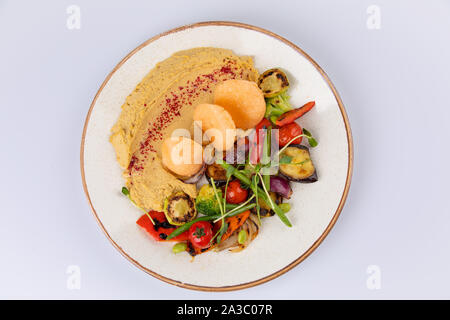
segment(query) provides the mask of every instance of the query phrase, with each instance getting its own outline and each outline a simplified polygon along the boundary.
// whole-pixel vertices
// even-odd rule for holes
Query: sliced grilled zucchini
[[[316,182],[318,179],[316,170],[314,165],[311,159],[309,149],[302,145],[290,145],[280,154],[280,159],[289,159],[289,163],[280,163],[279,170],[281,175],[289,180],[297,182],[305,183],[309,183]]]
[[[279,69],[275,68],[274,69],[270,69],[261,74],[258,79],[257,83],[259,87],[262,91],[264,95],[264,97],[268,98],[276,96],[284,92],[288,89],[289,85],[288,79],[284,72]]]
[[[182,225],[192,220],[196,217],[197,213],[194,200],[187,194],[181,191],[175,193],[169,197],[165,199],[164,206],[164,212],[167,219],[170,224],[175,225]]]

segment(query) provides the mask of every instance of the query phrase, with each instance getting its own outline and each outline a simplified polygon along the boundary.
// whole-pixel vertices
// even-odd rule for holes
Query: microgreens
[[[222,220],[221,228],[220,229],[214,236],[211,240],[211,244],[213,240],[222,232],[223,228],[225,228],[224,214],[225,214],[224,210],[225,204],[225,200],[223,203],[223,199],[221,199],[216,188],[214,179],[211,176],[211,183],[217,202],[218,200],[219,207],[221,214],[221,216],[219,220]],[[220,242],[221,235],[220,238],[216,239],[219,244]],[[227,179],[227,183],[228,185],[229,178]]]
[[[215,185],[215,182],[213,178],[211,176],[211,183],[213,190],[214,193],[217,201],[218,201],[219,206],[219,210],[220,210],[222,216],[224,213],[224,208],[222,206],[222,202],[220,198],[219,194]]]
[[[303,132],[306,136],[308,140],[309,145],[312,147],[316,147],[318,144],[319,143],[315,140],[316,139],[312,137],[312,135],[307,129],[303,128]]]
[[[261,223],[260,211],[260,207],[259,202],[257,189],[259,177],[256,174],[253,178],[253,188],[252,188],[254,192],[254,196],[256,197],[256,209],[259,222]]]
[[[318,142],[312,137],[305,134],[301,134],[301,135],[296,136],[289,141],[283,148],[278,151],[277,155],[279,156],[292,142],[301,137],[304,137],[308,138],[308,142],[312,148],[318,145]]]
[[[271,208],[275,211],[275,207],[268,191],[264,183],[262,183],[262,184],[264,191],[266,194],[270,203]],[[258,174],[261,180],[263,179],[263,178],[259,172],[258,173]]]
[[[226,196],[228,187],[232,172],[234,171],[234,167],[230,166],[232,167],[227,168],[227,177],[226,183],[223,196],[223,206],[225,210],[224,211],[226,210]],[[224,218],[222,218],[222,225],[224,221]],[[233,170],[230,170],[229,169],[229,168],[233,168]],[[230,171],[230,174],[228,174],[229,171]]]
[[[217,243],[220,243],[224,234],[225,234],[228,229],[228,223],[223,222],[219,231],[219,234],[217,238]]]
[[[235,169],[236,171],[236,168],[232,166],[228,167],[226,171],[226,176],[228,180],[232,175],[234,171]]]
[[[213,221],[215,223],[233,213],[237,211],[246,205],[253,199],[255,198],[255,195],[253,195],[243,203],[236,207],[226,212],[222,218],[222,216],[217,219]]]
[[[271,126],[269,126],[264,141],[263,148],[263,152],[261,162],[263,166],[270,166],[271,161],[270,156],[271,133]],[[267,189],[270,189],[270,174],[263,174],[263,183]]]

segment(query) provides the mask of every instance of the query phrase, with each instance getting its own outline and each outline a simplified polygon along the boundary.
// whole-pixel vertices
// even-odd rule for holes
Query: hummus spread
[[[190,130],[193,119],[193,113],[195,106],[201,103],[213,103],[213,92],[216,85],[222,81],[230,79],[242,79],[256,81],[258,77],[258,73],[254,66],[251,58],[238,56],[229,50],[217,48],[200,47],[175,53],[170,57],[156,65],[143,79],[126,99],[119,118],[111,131],[110,141],[114,147],[119,165],[124,169],[124,177],[132,200],[140,207],[146,210],[153,210],[162,211],[164,199],[177,191],[183,191],[192,197],[196,197],[197,192],[195,184],[186,184],[164,169],[161,162],[161,142],[176,129],[182,128]]]

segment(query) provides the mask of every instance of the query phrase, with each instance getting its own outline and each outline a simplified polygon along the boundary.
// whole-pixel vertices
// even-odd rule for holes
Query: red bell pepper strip
[[[159,241],[165,241],[168,235],[172,233],[177,227],[170,225],[165,216],[163,212],[154,211],[150,211],[147,213],[151,216],[155,223],[155,225],[153,225],[148,216],[145,214],[138,219],[136,223],[148,233],[154,240]],[[187,231],[167,241],[188,241],[188,231]]]
[[[253,138],[251,139],[250,144],[250,149],[251,153],[250,158],[250,163],[253,164],[257,164],[260,160],[263,149],[263,143],[265,139],[265,131],[263,131],[263,129],[267,129],[271,126],[273,126],[271,122],[268,119],[264,118],[256,125],[255,129],[255,133]]]
[[[315,101],[312,101],[307,103],[301,107],[287,112],[281,115],[276,121],[276,125],[281,126],[292,123],[297,119],[302,116],[309,111],[315,106]]]

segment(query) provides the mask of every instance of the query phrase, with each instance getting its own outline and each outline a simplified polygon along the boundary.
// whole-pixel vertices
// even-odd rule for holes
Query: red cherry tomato
[[[237,204],[242,202],[246,200],[248,196],[248,190],[242,188],[241,184],[239,180],[234,180],[230,182],[229,183],[227,187],[226,197],[226,201],[231,204]]]
[[[194,223],[190,228],[188,232],[189,234],[189,240],[194,247],[201,249],[208,248],[213,235],[211,223],[206,221],[201,221]]]
[[[268,119],[264,118],[255,126],[255,130],[263,129],[263,128],[267,129],[270,126],[274,127],[273,126],[272,124]]]
[[[279,128],[279,146],[282,147],[289,143],[293,138],[303,133],[302,128],[296,123],[294,122],[283,126]],[[300,137],[291,142],[291,144],[300,144],[302,140],[302,137]]]

